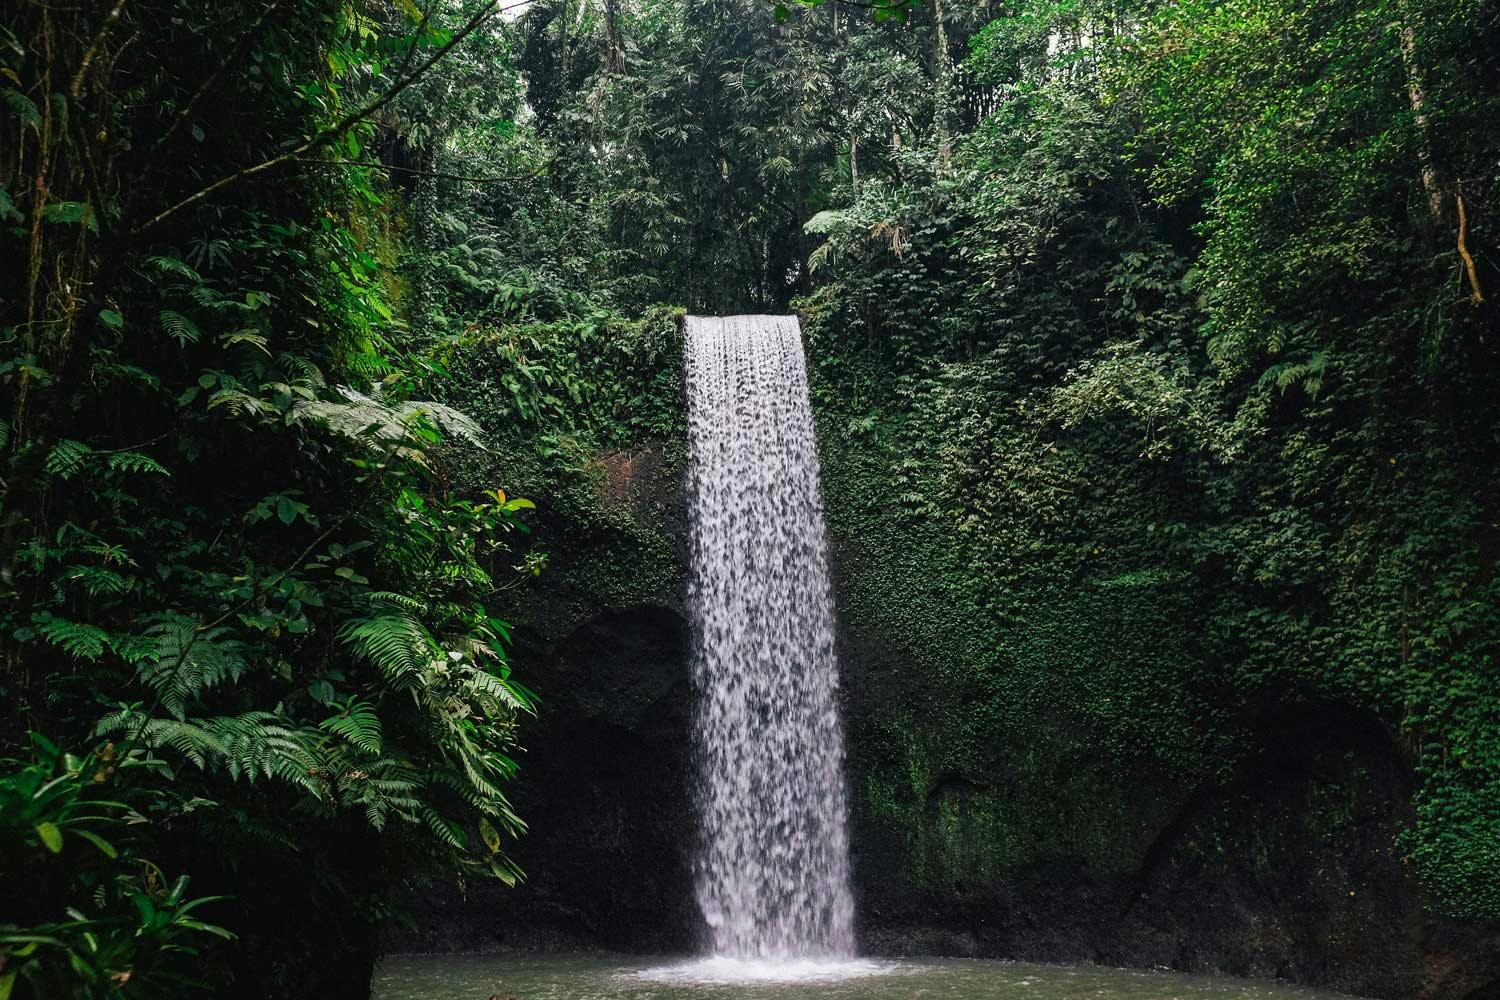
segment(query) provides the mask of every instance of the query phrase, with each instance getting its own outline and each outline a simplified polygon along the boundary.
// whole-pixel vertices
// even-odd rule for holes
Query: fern
[[[102,719],[96,728],[97,736],[139,733],[140,741],[147,747],[172,751],[200,769],[222,771],[232,779],[253,783],[258,779],[275,780],[297,788],[322,801],[329,797],[328,762],[318,749],[324,734],[314,727],[296,727],[271,712],[250,712],[195,721],[166,718],[147,718],[135,707],[118,710]]]
[[[486,451],[486,434],[476,420],[456,409],[433,401],[413,401],[400,406],[399,411],[404,420],[410,421],[419,417],[427,418],[437,427],[446,434],[464,439],[469,444]]]
[[[146,629],[146,636],[155,641],[155,649],[140,671],[141,680],[158,695],[164,708],[178,719],[184,719],[189,702],[211,689],[226,682],[237,680],[247,668],[243,643],[227,637],[231,633],[225,627],[202,632],[194,620],[179,615]]]
[[[425,614],[428,610],[426,603],[411,596],[393,592],[383,591],[375,591],[365,595],[366,599],[374,603],[393,605],[412,614]]]
[[[91,661],[98,659],[109,646],[109,634],[99,627],[84,623],[78,623],[55,617],[50,617],[37,625],[37,631],[50,643],[57,646],[70,655]]]
[[[461,827],[443,817],[430,807],[423,807],[421,811],[422,819],[429,830],[443,843],[453,849],[460,850],[465,849],[467,837]]]
[[[152,267],[162,274],[176,274],[196,283],[201,283],[203,279],[193,268],[177,257],[150,255],[144,258],[145,263]]]
[[[420,441],[415,435],[416,429],[424,420],[450,436],[458,437],[479,448],[485,448],[485,433],[477,422],[457,409],[431,401],[411,401],[392,405],[345,386],[337,387],[337,398],[304,400],[294,404],[288,417],[295,423],[306,422],[318,423],[345,437],[386,445],[413,445],[415,454],[420,455]]]
[[[499,706],[500,710],[487,709],[491,715],[507,715],[520,711],[531,711],[530,699],[510,681],[472,666],[464,674],[463,682],[474,699],[490,706]]]
[[[82,442],[69,439],[64,439],[57,442],[50,451],[43,468],[47,473],[66,480],[77,474],[85,466],[93,450]]]
[[[227,308],[233,308],[242,304],[224,298],[218,291],[204,284],[197,284],[189,287],[188,294],[198,306],[222,311]]]
[[[423,624],[407,612],[398,612],[351,620],[339,631],[339,639],[361,658],[373,664],[387,681],[402,690],[412,689],[420,683],[419,672],[441,654],[436,642]]]
[[[181,348],[196,343],[201,337],[201,332],[193,322],[186,316],[174,310],[161,310],[159,318],[163,331],[176,340]]]
[[[314,389],[326,388],[326,381],[320,368],[311,360],[298,355],[284,353],[278,356],[277,362],[286,374],[288,379],[295,384]]]
[[[240,343],[249,344],[269,357],[268,339],[253,328],[246,328],[231,332],[220,337],[220,342],[226,349]]]
[[[152,458],[139,452],[125,451],[109,455],[106,461],[111,470],[120,472],[141,473],[147,473],[165,476],[170,476],[169,471]]]
[[[64,568],[60,583],[76,583],[91,596],[117,596],[132,590],[135,581],[104,567],[81,565],[72,565]]]
[[[373,705],[364,701],[354,701],[343,712],[324,721],[321,728],[342,738],[367,753],[380,755],[382,742],[381,723]]]
[[[96,726],[95,733],[98,737],[139,734],[141,744],[154,749],[168,748],[188,760],[200,769],[206,769],[212,760],[223,759],[224,748],[217,735],[209,729],[194,723],[173,719],[147,718],[135,707],[121,709],[104,717]]]
[[[226,387],[215,392],[208,401],[208,409],[223,408],[233,416],[253,418],[262,417],[272,414],[274,410],[267,402],[238,388]]]

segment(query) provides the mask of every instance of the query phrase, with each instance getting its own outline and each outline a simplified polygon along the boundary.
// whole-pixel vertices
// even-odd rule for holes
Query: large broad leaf
[[[62,850],[63,842],[63,835],[61,829],[53,822],[41,822],[34,825],[35,831],[46,848],[53,853],[58,853]]]

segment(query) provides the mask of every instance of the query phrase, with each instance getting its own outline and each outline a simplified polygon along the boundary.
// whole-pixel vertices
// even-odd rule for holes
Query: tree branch
[[[394,76],[399,79],[405,74],[415,53],[421,36],[428,24],[432,4],[430,1],[427,8],[422,10],[420,18],[413,31],[412,39],[403,56],[401,64]]]
[[[1457,248],[1463,262],[1471,289],[1471,303],[1476,306],[1480,305],[1484,300],[1480,287],[1475,263],[1466,244],[1467,228],[1467,221],[1465,203],[1461,193],[1456,193],[1456,200],[1458,219]]]
[[[115,22],[119,19],[126,0],[118,0],[105,19],[85,53],[71,82],[70,93],[75,100],[81,97],[83,80],[93,60]]]
[[[380,97],[318,132],[292,149],[220,178],[170,206],[130,231],[132,235],[137,235],[154,227],[183,209],[200,202],[221,189],[300,158],[305,154],[321,147],[386,106],[494,14],[526,5],[531,0],[526,0],[504,7],[499,7],[499,0],[488,0],[484,7],[442,46],[407,76],[397,82]]]

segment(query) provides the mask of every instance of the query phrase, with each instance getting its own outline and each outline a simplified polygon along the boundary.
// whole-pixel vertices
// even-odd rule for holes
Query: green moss
[[[561,312],[538,317],[523,300],[517,307],[525,320],[475,330],[437,347],[434,358],[442,373],[430,387],[439,398],[475,416],[492,436],[490,459],[459,470],[457,488],[470,491],[499,487],[537,502],[532,553],[547,562],[539,586],[519,590],[507,612],[514,622],[556,639],[603,609],[675,601],[682,572],[668,526],[680,489],[684,458],[685,416],[681,387],[681,309],[659,308],[632,319],[571,299]]]

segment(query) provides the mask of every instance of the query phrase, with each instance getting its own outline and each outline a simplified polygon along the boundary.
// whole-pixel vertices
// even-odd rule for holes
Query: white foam
[[[895,964],[864,959],[824,958],[774,959],[741,959],[717,956],[683,963],[646,969],[633,974],[634,978],[652,982],[692,985],[779,983],[823,983],[875,976],[891,972],[898,968]]]

